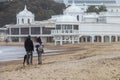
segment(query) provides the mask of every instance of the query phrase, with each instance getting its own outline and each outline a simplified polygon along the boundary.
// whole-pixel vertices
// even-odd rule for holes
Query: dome
[[[68,15],[63,15],[57,18],[56,22],[77,22],[77,21],[76,17],[72,16],[67,14]]]
[[[84,11],[82,10],[81,9],[79,6],[77,6],[73,3],[70,7],[66,8],[67,9],[63,12],[66,13],[82,13]]]
[[[33,16],[35,15],[31,12],[27,10],[26,5],[24,9],[24,10],[18,13],[17,16]]]
[[[24,9],[24,10],[18,13],[16,17],[17,18],[16,21],[17,19],[16,23],[19,24],[29,24],[35,21],[34,20],[35,17],[33,13],[27,10],[26,5]]]

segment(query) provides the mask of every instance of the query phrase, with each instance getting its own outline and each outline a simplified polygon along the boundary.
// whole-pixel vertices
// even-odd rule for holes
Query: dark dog
[[[23,65],[25,65],[25,63],[27,60],[27,55],[24,55]]]

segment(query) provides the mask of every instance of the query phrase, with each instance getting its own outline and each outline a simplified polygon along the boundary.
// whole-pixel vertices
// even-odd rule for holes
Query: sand
[[[120,43],[95,43],[93,44],[89,43],[71,44],[66,44],[62,46],[54,46],[54,44],[52,43],[48,43],[44,45],[46,46],[45,47],[49,49],[63,50],[62,54],[52,55],[47,56],[43,56],[43,64],[41,65],[37,65],[37,59],[38,58],[34,57],[33,65],[27,65],[24,67],[21,60],[16,61],[0,62],[0,80],[120,80]],[[12,45],[10,46],[17,45],[23,46],[23,43],[9,43],[8,45]],[[4,43],[0,43],[0,44],[5,45]]]

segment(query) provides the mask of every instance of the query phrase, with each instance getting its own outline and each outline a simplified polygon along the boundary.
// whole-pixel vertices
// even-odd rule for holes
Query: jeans
[[[30,64],[28,63],[32,64],[33,56],[33,52],[31,51],[27,51],[27,64]]]
[[[38,64],[42,64],[42,52],[40,50],[39,52],[37,48],[38,60]]]

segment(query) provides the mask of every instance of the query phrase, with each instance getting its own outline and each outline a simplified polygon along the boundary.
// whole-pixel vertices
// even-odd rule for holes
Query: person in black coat
[[[34,48],[33,41],[32,41],[30,36],[28,36],[24,43],[24,46],[27,53],[26,56],[27,54],[26,58],[27,60],[27,64],[31,63],[32,65],[33,54]]]

